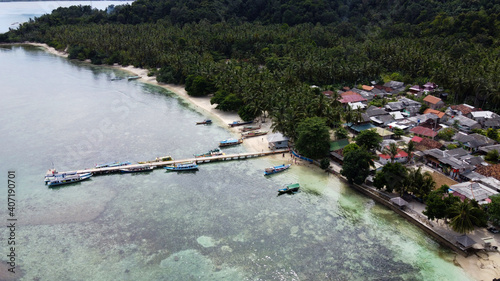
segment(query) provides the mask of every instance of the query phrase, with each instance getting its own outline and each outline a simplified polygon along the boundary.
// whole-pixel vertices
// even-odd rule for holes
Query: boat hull
[[[299,191],[300,186],[297,182],[296,184],[292,184],[288,185],[284,188],[282,189],[278,189],[278,193],[280,194],[289,193],[294,193]]]
[[[92,175],[91,173],[85,173],[87,174],[75,175],[76,176],[61,177],[60,179],[56,179],[48,182],[48,186],[50,187],[68,184],[74,183],[82,181],[89,179]]]
[[[155,168],[152,166],[148,167],[132,168],[128,168],[120,169],[121,174],[122,173],[133,173],[146,172],[150,172]]]
[[[264,175],[270,175],[274,174],[287,170],[289,167],[290,169],[291,164],[286,164],[288,165],[282,165],[269,168],[266,169],[264,173]]]
[[[198,170],[198,165],[195,163],[191,163],[187,164],[179,164],[172,166],[167,166],[163,168],[167,170],[168,171],[187,171]]]

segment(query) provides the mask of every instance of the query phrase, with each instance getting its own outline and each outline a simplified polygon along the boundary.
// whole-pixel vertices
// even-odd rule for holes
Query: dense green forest
[[[182,1],[139,0],[129,5],[112,6],[106,11],[98,11],[86,5],[55,9],[52,14],[42,16],[0,36],[0,42],[18,42],[29,41],[44,42],[58,49],[68,49],[71,58],[83,60],[89,59],[96,64],[118,64],[149,68],[160,82],[185,84],[190,95],[214,94],[212,100],[221,110],[236,110],[243,119],[251,119],[266,113],[274,122],[275,129],[295,139],[297,123],[309,117],[324,117],[329,127],[334,127],[341,121],[357,120],[359,113],[340,108],[336,99],[326,99],[314,85],[334,90],[344,86],[354,86],[375,80],[381,82],[386,77],[405,82],[422,84],[432,80],[451,94],[450,102],[465,103],[496,111],[500,108],[500,0],[488,1],[474,1],[334,0],[330,1],[312,0],[306,1],[286,0]]]

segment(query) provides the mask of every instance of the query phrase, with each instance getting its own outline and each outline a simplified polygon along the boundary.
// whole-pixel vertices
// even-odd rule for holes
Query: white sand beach
[[[182,85],[162,84],[157,82],[155,77],[151,76],[147,76],[149,70],[137,68],[130,66],[125,67],[116,65],[112,66],[129,72],[135,75],[141,76],[140,81],[160,86],[176,94],[180,97],[191,103],[198,110],[211,118],[217,122],[227,124],[240,119],[236,113],[231,113],[225,112],[215,109],[215,105],[210,105],[210,97],[190,97]],[[470,277],[476,280],[490,281],[496,278],[500,278],[500,253],[498,252],[481,252],[476,255],[472,255],[467,258],[456,254],[454,262],[465,270]],[[250,150],[256,152],[268,150],[268,144],[265,136],[261,137],[248,138],[244,141],[244,145]],[[39,43],[24,43],[36,46],[43,47],[49,52],[58,56],[67,57],[67,53],[58,51],[48,45]],[[271,123],[269,118],[266,123],[261,123],[261,130],[271,132]],[[230,131],[239,136],[239,127],[232,128],[227,126]],[[273,155],[272,157],[281,158],[281,155]],[[498,235],[500,238],[500,234],[492,234],[489,236]],[[434,227],[440,227],[438,224]]]

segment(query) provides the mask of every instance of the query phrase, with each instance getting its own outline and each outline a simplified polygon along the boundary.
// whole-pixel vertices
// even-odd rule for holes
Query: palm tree
[[[411,139],[410,142],[409,141],[405,150],[405,152],[407,152],[409,159],[410,164],[412,161],[413,155],[413,151],[415,151],[416,150],[415,145],[415,144]]]
[[[398,148],[396,144],[394,143],[390,143],[389,146],[384,148],[383,153],[389,155],[391,160],[391,163],[394,163],[395,158],[398,153]]]
[[[474,223],[478,221],[478,218],[474,214],[476,208],[470,203],[468,199],[464,199],[464,201],[460,201],[453,205],[450,209],[449,217],[451,218],[450,224],[452,229],[457,232],[463,234],[470,232],[474,230]]]

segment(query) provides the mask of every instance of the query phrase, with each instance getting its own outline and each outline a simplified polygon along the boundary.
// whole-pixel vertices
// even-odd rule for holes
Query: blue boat
[[[169,166],[163,167],[169,171],[183,171],[194,170],[198,170],[198,166],[195,161],[190,163],[183,163],[175,164],[171,166]]]
[[[269,175],[284,171],[284,170],[288,169],[291,165],[292,164],[284,164],[282,165],[276,166],[268,168],[265,169],[264,175]]]
[[[243,141],[243,139],[229,139],[221,141],[220,140],[219,147],[231,146],[241,144]]]
[[[289,193],[294,193],[298,191],[300,187],[299,183],[295,183],[293,184],[289,184],[284,188],[278,190],[279,195],[280,194]]]
[[[212,120],[210,119],[205,119],[205,120],[200,122],[196,122],[196,125],[198,125],[202,124],[207,125],[212,124]]]
[[[59,185],[68,184],[85,180],[91,177],[93,175],[90,173],[86,173],[82,174],[78,174],[66,176],[65,175],[61,176],[58,176],[53,179],[49,180],[47,184],[50,188],[50,186],[55,186]]]
[[[95,168],[99,168],[114,167],[129,165],[132,163],[130,161],[126,161],[124,162],[115,162],[103,164],[99,164],[95,166]]]
[[[253,123],[253,119],[252,121],[232,121],[234,122],[227,124],[231,127],[240,126],[249,124]]]

